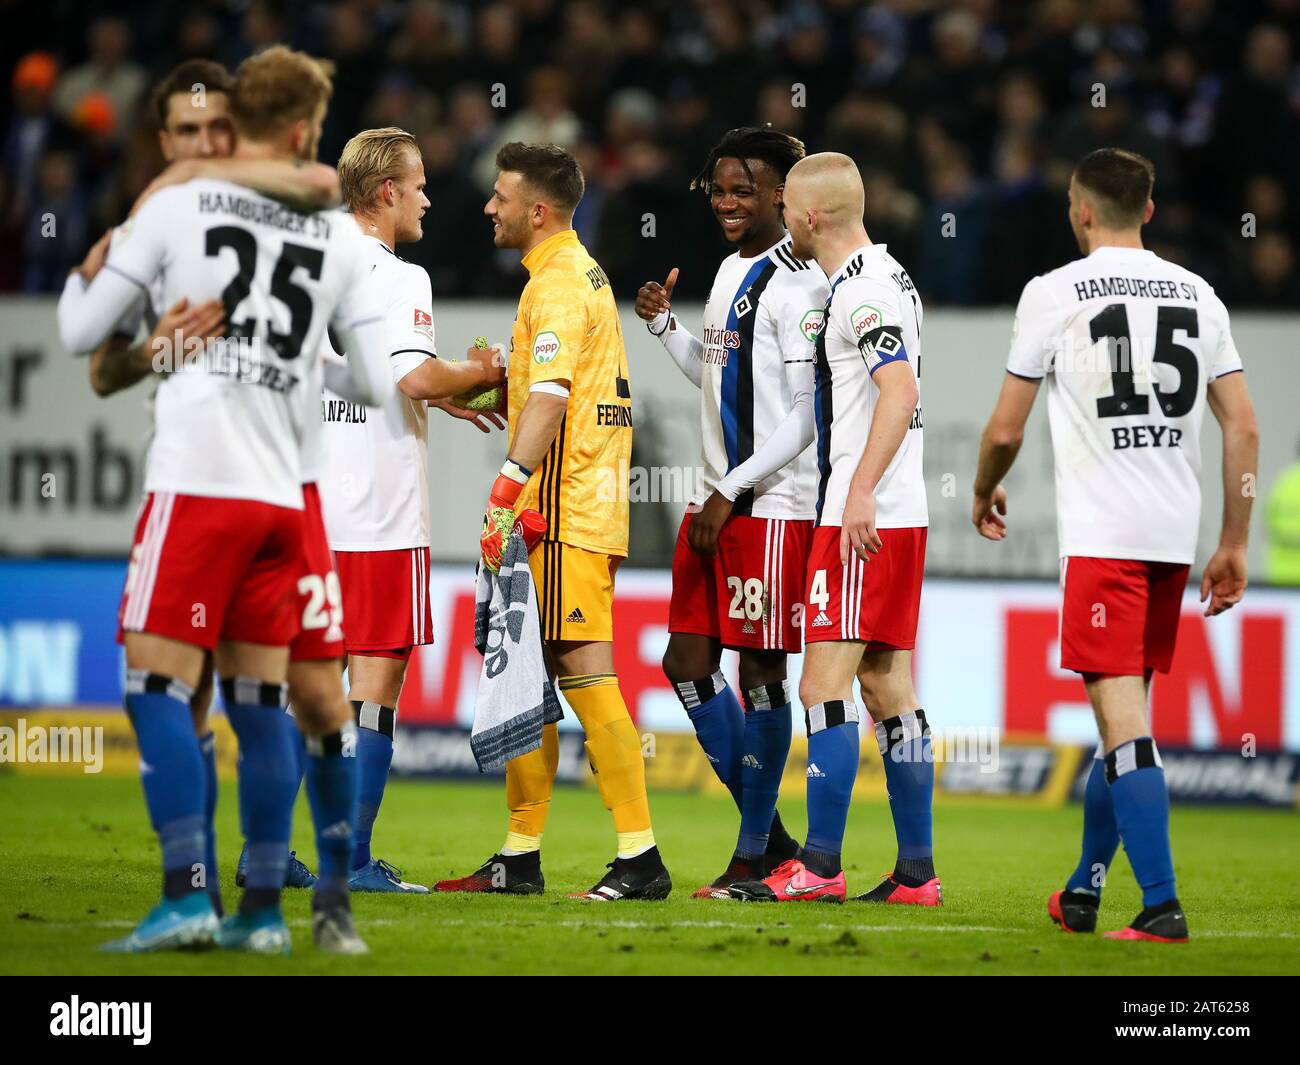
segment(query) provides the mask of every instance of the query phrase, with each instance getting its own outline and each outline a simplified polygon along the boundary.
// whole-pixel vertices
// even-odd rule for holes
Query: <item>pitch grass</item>
[[[1300,972],[1300,862],[1294,813],[1175,808],[1172,827],[1181,894],[1194,938],[1188,946],[1130,944],[1059,933],[1045,916],[1045,899],[1074,865],[1081,812],[1077,806],[1054,811],[990,803],[942,803],[936,812],[937,845],[947,904],[941,909],[796,903],[769,905],[690,900],[689,893],[721,870],[734,840],[736,813],[725,798],[670,794],[652,796],[657,833],[677,889],[667,903],[592,904],[566,899],[563,893],[593,885],[611,855],[613,832],[595,791],[561,788],[554,800],[544,853],[548,892],[541,898],[360,896],[354,901],[358,924],[374,952],[360,960],[323,956],[310,945],[308,893],[287,892],[286,913],[296,944],[292,958],[266,958],[220,953],[125,956],[96,953],[97,944],[124,934],[158,898],[157,846],[147,825],[139,782],[130,778],[0,776],[0,972],[11,974],[472,974],[1255,974]],[[499,844],[505,828],[501,790],[490,783],[438,784],[396,781],[389,788],[376,835],[376,853],[403,868],[408,879],[424,883],[471,871]],[[851,810],[846,857],[850,891],[865,891],[892,862],[894,836],[884,804],[858,804]],[[1101,928],[1121,927],[1141,908],[1131,873],[1121,856],[1113,869],[1102,914]],[[220,857],[227,903],[238,899],[232,878],[239,845],[235,787],[224,784],[220,816]],[[308,811],[300,799],[294,843],[314,866]],[[802,804],[783,803],[792,832],[803,833]]]

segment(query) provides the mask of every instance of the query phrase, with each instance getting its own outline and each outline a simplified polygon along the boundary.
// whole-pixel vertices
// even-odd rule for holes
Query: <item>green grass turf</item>
[[[1059,933],[1045,915],[1045,896],[1062,883],[1075,861],[1081,810],[947,802],[936,809],[938,863],[947,901],[943,909],[797,903],[764,905],[690,900],[689,893],[722,869],[734,840],[737,816],[726,798],[660,793],[652,798],[657,834],[677,888],[668,902],[595,904],[567,900],[562,893],[591,886],[612,854],[613,830],[594,790],[559,789],[545,840],[546,895],[529,898],[474,896],[358,896],[354,912],[374,953],[358,960],[323,956],[310,945],[308,893],[287,892],[286,913],[296,943],[292,958],[266,958],[220,953],[123,956],[96,953],[97,944],[124,934],[158,898],[157,846],[146,821],[138,780],[118,777],[49,778],[0,775],[0,972],[8,974],[654,973],[675,974],[799,973],[820,974],[1235,974],[1300,973],[1300,854],[1295,813],[1176,808],[1172,819],[1176,867],[1194,941],[1186,946],[1119,943]],[[471,871],[500,844],[505,823],[501,790],[489,783],[437,784],[397,781],[390,785],[376,833],[376,853],[404,869],[407,879],[424,882]],[[845,857],[851,892],[868,889],[893,861],[893,833],[885,804],[856,804],[851,812]],[[1123,926],[1141,907],[1131,873],[1122,856],[1114,866],[1102,913],[1102,929]],[[219,816],[220,854],[227,902],[237,899],[232,877],[239,844],[234,784],[226,782]],[[314,865],[307,807],[299,800],[294,845]],[[802,803],[784,802],[791,832],[803,832]]]

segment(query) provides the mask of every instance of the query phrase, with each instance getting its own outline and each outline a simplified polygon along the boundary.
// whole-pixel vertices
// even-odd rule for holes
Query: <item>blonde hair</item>
[[[329,101],[332,94],[333,63],[281,45],[276,45],[246,59],[238,68],[230,101],[231,115],[239,134],[255,140],[268,141],[297,121],[314,118],[318,110]]]
[[[380,186],[387,180],[399,181],[419,156],[419,150],[415,137],[410,133],[395,126],[365,130],[351,138],[344,147],[338,163],[338,175],[342,197],[348,209],[354,211],[368,207]]]

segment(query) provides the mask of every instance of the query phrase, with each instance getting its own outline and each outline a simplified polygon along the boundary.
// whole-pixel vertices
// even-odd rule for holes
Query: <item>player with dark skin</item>
[[[782,194],[785,180],[764,161],[723,157],[718,160],[711,178],[710,205],[725,238],[744,257],[756,257],[780,241],[785,234]],[[714,673],[719,668],[722,646],[718,639],[698,634],[672,633],[663,660],[664,671],[669,680],[677,684]],[[688,542],[694,550],[709,557],[716,553],[720,530],[731,515],[734,503],[715,489],[692,519],[688,531]],[[739,683],[744,691],[785,681],[787,673],[785,651],[745,648],[739,650]],[[674,267],[661,285],[650,281],[639,289],[634,307],[639,317],[648,322],[671,307],[671,296],[680,272]]]

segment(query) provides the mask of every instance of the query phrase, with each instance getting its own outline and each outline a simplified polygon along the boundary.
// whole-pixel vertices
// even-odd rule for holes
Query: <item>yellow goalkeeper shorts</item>
[[[612,610],[616,570],[622,561],[621,557],[591,551],[561,542],[544,540],[536,545],[529,558],[531,572],[536,585],[543,639],[549,641],[613,641]]]

